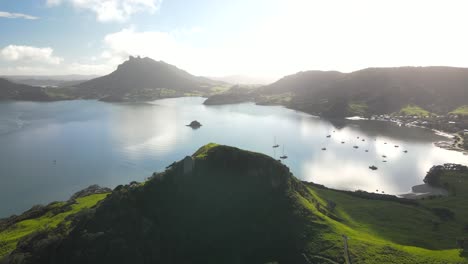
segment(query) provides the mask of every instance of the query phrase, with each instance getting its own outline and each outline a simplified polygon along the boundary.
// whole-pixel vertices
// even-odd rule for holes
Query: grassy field
[[[359,102],[352,102],[348,104],[348,110],[351,114],[359,116],[363,116],[367,114],[368,107],[367,104]]]
[[[466,253],[461,253],[456,244],[456,239],[468,236],[468,174],[451,172],[445,174],[441,181],[451,192],[450,196],[421,200],[415,205],[391,201],[366,199],[352,195],[348,193],[309,185],[308,190],[320,203],[322,208],[327,208],[327,201],[333,201],[336,205],[335,209],[331,212],[326,213],[316,210],[316,205],[304,200],[304,204],[316,214],[322,214],[323,220],[319,223],[330,227],[330,231],[325,230],[323,234],[329,240],[336,242],[335,248],[342,244],[342,240],[338,234],[343,234],[349,237],[349,250],[354,263],[468,263]],[[434,212],[442,209],[448,210],[454,214],[453,218],[441,216]]]
[[[210,88],[210,92],[213,94],[217,94],[225,92],[225,91],[229,90],[230,86],[229,85],[225,85],[223,86],[215,86]]]
[[[449,113],[451,114],[464,115],[468,115],[468,105],[463,105],[465,106],[458,107],[458,108],[451,112]]]
[[[75,214],[83,209],[93,207],[100,201],[105,198],[108,194],[97,194],[79,198],[78,198],[68,211],[56,214],[55,215],[50,211],[41,217],[32,219],[24,220],[0,232],[0,259],[11,252],[15,248],[18,241],[22,238],[34,232],[44,229],[56,228],[59,224],[64,222],[68,216]],[[55,203],[52,209],[64,206],[64,202]]]
[[[258,97],[256,103],[262,105],[287,105],[291,102],[292,98],[292,94],[290,93],[284,93],[282,94],[278,94]]]
[[[409,105],[407,106],[402,108],[398,114],[400,115],[409,116],[419,116],[421,117],[433,115],[431,113],[424,109],[418,106],[413,105]]]

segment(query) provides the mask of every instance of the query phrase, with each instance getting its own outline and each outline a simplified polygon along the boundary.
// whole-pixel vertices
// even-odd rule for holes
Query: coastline
[[[468,155],[468,150],[467,150],[459,146],[464,144],[464,139],[457,133],[452,133],[439,130],[420,125],[405,122],[401,120],[393,118],[384,118],[376,116],[372,116],[371,118],[357,117],[350,117],[352,118],[347,117],[346,119],[351,120],[370,120],[388,122],[394,123],[400,126],[413,127],[426,129],[431,131],[435,134],[447,138],[447,140],[443,140],[432,143],[437,147],[448,150],[457,151],[463,153],[464,155]],[[458,138],[458,141],[454,140]]]

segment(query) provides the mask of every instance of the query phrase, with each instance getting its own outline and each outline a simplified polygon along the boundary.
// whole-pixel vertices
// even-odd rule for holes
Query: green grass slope
[[[459,107],[453,111],[451,112],[450,113],[450,114],[454,114],[459,115],[468,116],[468,105],[464,105],[464,106]]]
[[[364,116],[366,115],[368,111],[368,107],[366,103],[360,102],[353,102],[348,104],[348,111],[350,115]]]
[[[353,263],[464,263],[468,263],[467,259],[456,246],[456,239],[462,231],[462,225],[456,222],[442,221],[437,215],[432,212],[431,208],[439,208],[417,203],[413,205],[392,201],[369,199],[355,196],[345,192],[310,186],[309,190],[317,199],[322,200],[321,204],[324,208],[329,200],[333,201],[337,205],[334,211],[334,217],[324,217],[324,224],[332,228],[333,232],[327,235],[333,235],[338,240],[337,234],[344,234],[349,237],[349,249]],[[439,222],[439,228],[434,228],[434,222]],[[461,222],[464,214],[460,214]]]
[[[418,201],[401,199],[394,196],[332,190],[315,184],[302,182],[296,179],[283,164],[265,155],[216,144],[208,144],[189,157],[173,164],[164,172],[154,174],[152,178],[143,184],[134,183],[118,187],[93,210],[86,210],[71,221],[67,233],[55,228],[26,238],[6,260],[6,263],[43,263],[198,263],[345,263],[344,234],[348,239],[349,257],[353,263],[418,263],[423,264],[468,263],[466,254],[457,249],[456,240],[466,234],[468,175],[464,172],[445,172],[440,180],[441,184],[450,190],[451,196]]]
[[[403,107],[398,114],[400,115],[407,116],[417,116],[421,117],[430,116],[433,115],[428,111],[418,106],[414,105],[408,105],[404,107]]]
[[[21,239],[33,233],[41,230],[54,229],[60,224],[70,225],[68,218],[84,209],[93,207],[101,200],[105,198],[108,194],[94,194],[85,197],[77,198],[75,202],[72,203],[58,202],[48,205],[44,213],[38,217],[37,217],[16,222],[10,225],[6,225],[2,228],[0,225],[0,259],[14,250],[18,242]]]

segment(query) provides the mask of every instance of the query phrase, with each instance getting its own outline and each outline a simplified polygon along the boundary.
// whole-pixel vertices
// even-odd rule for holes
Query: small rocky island
[[[201,123],[196,120],[192,121],[190,124],[186,125],[192,128],[195,129],[196,129],[200,128],[202,125]]]

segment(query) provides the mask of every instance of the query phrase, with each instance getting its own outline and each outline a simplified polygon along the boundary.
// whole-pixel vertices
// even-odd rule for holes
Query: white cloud
[[[152,13],[158,10],[162,1],[163,0],[47,0],[47,6],[58,6],[65,2],[70,3],[74,8],[91,11],[95,13],[98,21],[103,22],[119,21],[120,22],[127,20],[131,16],[136,13],[143,12],[148,12]]]
[[[60,64],[63,60],[62,58],[53,55],[53,49],[48,47],[42,48],[27,46],[10,45],[0,50],[0,57],[6,61],[15,62],[36,62],[50,64]]]
[[[132,29],[124,29],[118,32],[106,35],[104,39],[104,42],[108,50],[102,54],[107,58],[114,57],[120,57],[124,58],[130,55],[150,56],[154,58],[164,60],[173,57],[174,54],[183,52],[184,48],[180,46],[171,34],[166,32],[151,31],[141,32],[137,32]]]
[[[75,69],[109,71],[98,74],[107,74],[130,55],[147,56],[157,60],[163,60],[197,75],[220,76],[241,74],[258,77],[277,78],[303,70],[337,70],[347,72],[369,67],[418,66],[441,65],[467,67],[468,57],[468,36],[464,34],[468,19],[465,13],[468,8],[468,0],[454,0],[449,4],[439,0],[400,0],[386,1],[364,0],[278,0],[263,8],[261,12],[255,12],[255,19],[237,19],[247,10],[240,4],[239,10],[229,8],[221,12],[205,11],[206,19],[200,20],[202,28],[190,26],[162,31],[142,31],[135,28],[127,28],[104,36],[102,49],[96,54],[88,54],[89,59],[83,58]],[[121,21],[138,12],[157,11],[162,0],[46,0],[49,5],[70,5],[96,14],[100,21]]]
[[[149,57],[156,60],[161,60],[174,65],[196,75],[200,75],[211,76],[232,74],[242,72],[242,69],[250,66],[247,61],[241,61],[245,51],[237,51],[235,46],[219,47],[193,47],[189,42],[181,41],[179,37],[190,37],[195,34],[204,33],[205,31],[198,28],[187,30],[174,30],[170,32],[152,31],[137,31],[132,28],[127,28],[120,31],[106,35],[104,39],[105,50],[100,57],[112,60],[115,65],[127,59],[129,55],[136,56]]]
[[[39,18],[37,17],[25,14],[19,13],[12,13],[8,12],[0,11],[0,18],[8,18],[13,19],[17,18],[22,19],[35,20]]]
[[[62,2],[62,0],[47,0],[46,3],[48,6],[56,6],[61,4]]]
[[[389,2],[366,0],[345,1],[341,0],[316,1],[312,0],[289,0],[284,2],[279,12],[262,16],[253,23],[244,26],[239,20],[238,30],[226,35],[213,31],[220,27],[206,28],[196,34],[180,36],[181,32],[190,32],[190,30],[172,30],[168,32],[152,31],[140,31],[130,28],[107,35],[104,42],[107,50],[107,56],[122,59],[129,55],[141,55],[168,62],[197,75],[219,76],[237,74],[276,78],[304,70],[336,70],[348,72],[368,67],[427,66],[433,65],[467,67],[468,54],[465,50],[468,45],[468,36],[459,32],[464,32],[468,19],[464,12],[468,7],[468,1],[455,0],[452,5],[432,0],[396,0]],[[204,38],[213,42],[199,40]]]

